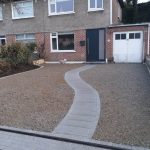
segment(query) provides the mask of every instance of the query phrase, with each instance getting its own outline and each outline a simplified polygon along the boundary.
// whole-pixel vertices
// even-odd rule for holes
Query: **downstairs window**
[[[57,52],[70,51],[74,51],[74,33],[70,32],[68,33],[51,33],[51,50],[54,52],[59,51]]]

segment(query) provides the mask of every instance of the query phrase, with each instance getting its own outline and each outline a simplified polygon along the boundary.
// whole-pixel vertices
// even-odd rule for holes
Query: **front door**
[[[105,45],[104,47],[105,41],[104,43],[105,39],[105,30],[103,29],[90,29],[88,30],[87,31],[87,35],[86,33],[87,39],[87,61],[104,61],[105,59]]]

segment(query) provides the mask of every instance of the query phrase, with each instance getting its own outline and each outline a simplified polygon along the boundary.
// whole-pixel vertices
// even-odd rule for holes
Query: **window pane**
[[[64,35],[58,35],[58,40],[59,50],[74,50],[74,34],[68,34]]]
[[[142,37],[140,35],[142,34],[139,33],[135,33],[135,39],[140,39]]]
[[[19,34],[17,35],[16,36],[16,41],[25,42],[23,43],[28,43],[35,42],[35,35],[33,34]]]
[[[52,38],[52,48],[53,50],[57,50],[57,39],[56,38]]]
[[[16,35],[16,40],[24,40],[24,34],[19,34],[21,35]]]
[[[102,0],[97,0],[97,8],[102,8],[103,7],[102,4]]]
[[[1,21],[3,17],[2,16],[2,7],[0,5],[0,19]]]
[[[6,40],[5,39],[1,39],[1,45],[5,45],[6,44]]]
[[[90,0],[90,8],[95,8],[95,0]]]
[[[50,7],[51,14],[52,13],[56,12],[55,11],[55,4],[51,4]]]
[[[134,39],[134,33],[130,33],[129,35],[129,39]]]
[[[121,39],[126,39],[126,34],[121,34]]]
[[[57,12],[62,12],[73,11],[73,0],[57,0],[56,5]]]
[[[26,34],[26,37],[24,38],[29,39],[35,39],[35,35],[33,34]]]
[[[0,35],[0,38],[6,38],[5,35]]]
[[[26,2],[22,3],[14,3],[13,6],[13,17],[18,18],[28,17],[32,17],[33,15],[33,3],[31,2]]]
[[[57,36],[57,33],[52,33],[52,36],[55,37]]]
[[[115,37],[116,40],[120,40],[120,34],[116,34]]]
[[[22,7],[32,7],[32,2],[23,2],[22,5]]]

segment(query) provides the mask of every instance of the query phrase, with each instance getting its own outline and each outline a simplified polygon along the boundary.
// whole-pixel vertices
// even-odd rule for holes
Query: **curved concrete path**
[[[98,122],[100,114],[100,100],[98,92],[84,81],[81,79],[79,73],[82,71],[84,71],[93,67],[95,67],[95,65],[87,65],[70,71],[65,74],[65,79],[68,84],[74,89],[75,93],[74,100],[72,105],[68,113],[67,114],[61,122],[55,129],[52,134],[62,137],[67,137],[81,139],[88,139],[92,138]]]

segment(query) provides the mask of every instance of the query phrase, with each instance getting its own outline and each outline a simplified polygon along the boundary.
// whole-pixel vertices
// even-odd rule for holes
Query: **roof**
[[[120,4],[121,8],[124,8],[124,4],[123,0],[118,0],[119,4]]]

